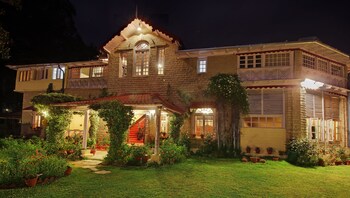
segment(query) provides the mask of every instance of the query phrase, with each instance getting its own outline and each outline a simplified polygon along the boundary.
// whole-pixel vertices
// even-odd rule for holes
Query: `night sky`
[[[316,37],[321,41],[346,53],[350,54],[350,12],[345,1],[341,1],[269,0],[224,1],[220,0],[213,1],[195,0],[178,1],[156,0],[139,1],[135,0],[70,0],[76,10],[75,22],[79,33],[85,42],[100,48],[130,22],[135,18],[135,8],[138,4],[138,17],[156,28],[181,41],[184,49],[250,44],[273,42],[295,41],[304,37]]]

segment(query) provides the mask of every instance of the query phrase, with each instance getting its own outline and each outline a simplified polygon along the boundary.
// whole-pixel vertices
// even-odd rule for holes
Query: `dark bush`
[[[287,156],[287,161],[293,164],[300,166],[309,167],[314,166],[318,164],[319,157],[318,152],[317,145],[314,143],[305,138],[306,139],[292,139],[287,145],[287,152],[288,158]]]

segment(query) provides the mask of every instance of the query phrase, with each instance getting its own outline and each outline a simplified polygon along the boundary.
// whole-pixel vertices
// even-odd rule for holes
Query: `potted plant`
[[[342,161],[340,157],[337,157],[335,161],[335,165],[341,165],[342,163]]]
[[[266,149],[268,154],[272,154],[273,152],[273,148],[271,147],[267,147],[267,149]]]
[[[23,159],[19,166],[19,168],[22,172],[24,178],[25,184],[29,187],[33,187],[37,184],[38,176],[38,171],[39,171],[37,162],[39,162],[34,158],[29,157],[24,159]]]
[[[65,170],[64,175],[66,176],[70,175],[72,171],[72,167],[69,165],[67,165],[67,169]]]
[[[92,146],[90,152],[91,154],[95,155],[96,151],[95,146]]]
[[[204,134],[199,135],[201,136],[201,139],[204,139]]]
[[[251,152],[251,148],[252,147],[248,146],[246,148],[246,153],[250,153]]]
[[[251,162],[256,163],[260,161],[260,158],[258,157],[250,157]]]
[[[350,165],[350,158],[347,158],[345,162],[346,165]]]
[[[255,150],[256,154],[260,154],[260,147],[256,147]]]

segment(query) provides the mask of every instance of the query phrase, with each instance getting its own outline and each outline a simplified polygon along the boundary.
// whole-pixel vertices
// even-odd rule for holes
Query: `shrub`
[[[311,142],[307,139],[306,138],[304,139],[292,139],[287,145],[287,152],[288,158],[287,156],[287,161],[295,165],[308,167],[309,166],[313,166],[317,165],[319,157],[317,148],[316,144]]]
[[[203,145],[202,145],[200,149],[202,154],[208,156],[209,156],[214,153],[217,149],[216,141],[212,138],[214,137],[210,134],[207,134],[204,139]]]
[[[174,164],[174,163],[182,161],[184,158],[185,160],[186,152],[186,148],[183,146],[179,146],[174,143],[172,139],[166,139],[160,147],[160,154],[161,164]]]
[[[187,152],[189,153],[191,148],[191,144],[189,132],[185,132],[187,133],[183,133],[180,137],[180,139],[178,145],[182,145],[182,146],[186,147]]]
[[[55,177],[59,177],[63,176],[67,166],[67,161],[64,159],[54,155],[49,155],[51,156],[46,156],[41,159],[38,165],[39,167],[39,171],[42,175],[44,178],[53,176]]]
[[[148,159],[149,154],[150,156],[150,151],[149,147],[145,146],[132,146],[131,145],[130,150],[131,157],[129,158],[128,165],[142,165],[146,164],[146,163]]]

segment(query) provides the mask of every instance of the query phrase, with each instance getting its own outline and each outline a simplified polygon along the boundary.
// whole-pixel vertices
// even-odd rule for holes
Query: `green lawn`
[[[31,188],[0,190],[0,197],[202,197],[288,197],[350,197],[350,166],[340,166],[309,168],[304,168],[293,166],[284,161],[280,162],[269,161],[265,164],[242,163],[237,160],[227,159],[204,159],[194,158],[182,163],[171,166],[167,166],[159,168],[130,168],[104,167],[104,169],[112,171],[112,173],[107,175],[98,175],[93,173],[87,169],[75,168],[70,176],[62,178],[48,185],[44,185]]]

